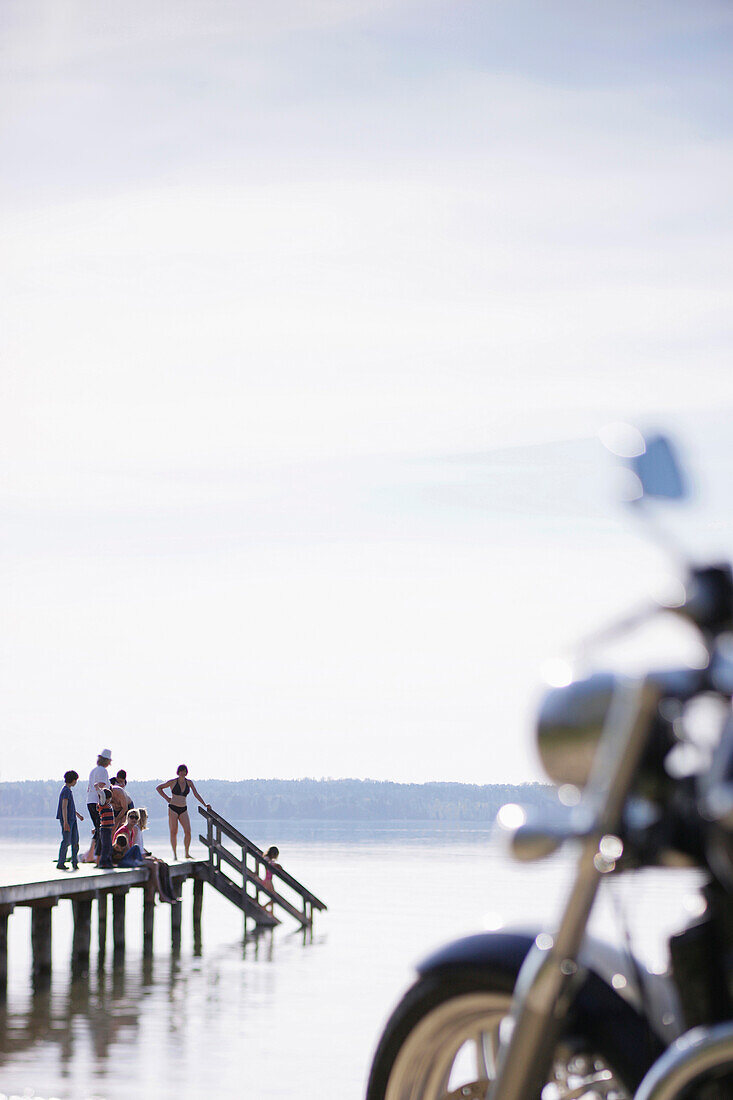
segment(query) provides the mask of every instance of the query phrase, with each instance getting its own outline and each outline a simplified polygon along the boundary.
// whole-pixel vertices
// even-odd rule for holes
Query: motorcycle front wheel
[[[500,1023],[509,1013],[512,993],[493,977],[479,972],[448,976],[432,974],[418,980],[405,995],[390,1018],[375,1053],[368,1084],[366,1100],[484,1100],[496,1075]],[[600,1051],[586,1049],[581,1037],[569,1036],[558,1045],[541,1100],[630,1100],[631,1095]]]

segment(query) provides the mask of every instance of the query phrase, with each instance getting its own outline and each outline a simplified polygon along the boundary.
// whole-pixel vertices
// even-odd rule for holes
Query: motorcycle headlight
[[[545,771],[555,783],[584,787],[588,781],[599,740],[604,726],[617,680],[612,673],[596,673],[588,678],[548,691],[540,706],[537,722],[537,745]]]

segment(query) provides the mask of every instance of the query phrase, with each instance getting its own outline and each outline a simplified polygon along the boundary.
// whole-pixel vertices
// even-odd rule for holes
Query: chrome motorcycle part
[[[648,1072],[635,1095],[635,1100],[729,1100],[733,1093],[733,1022],[729,1021],[709,1028],[696,1028],[682,1035]]]
[[[597,759],[605,741],[607,746],[612,738],[604,737],[605,726],[611,721],[614,699],[625,691],[628,681],[622,677],[608,672],[598,672],[584,679],[547,691],[540,705],[536,729],[537,746],[545,770],[550,778],[559,785],[570,784],[580,789],[585,788],[591,781],[594,770],[606,766]],[[635,781],[635,792],[654,796],[664,782],[664,759],[675,743],[672,720],[665,716],[671,703],[686,703],[707,686],[705,670],[682,668],[650,673],[644,680],[663,702],[658,711],[649,715],[649,726],[645,733],[645,751],[640,760],[640,772]]]
[[[548,691],[541,703],[537,721],[537,745],[544,769],[550,778],[557,784],[569,783],[581,788],[585,787],[590,777],[597,749],[617,684],[617,676],[603,672]]]
[[[681,1009],[676,989],[668,977],[650,972],[641,961],[624,950],[590,936],[585,936],[577,965],[583,969],[571,1010],[572,1018],[582,1021],[583,1034],[591,1046],[603,1045],[606,1054],[629,1085],[636,1086],[654,1060],[683,1030]],[[446,982],[452,976],[479,975],[490,988],[513,990],[521,967],[542,929],[538,927],[470,935],[444,946],[423,960],[417,968],[421,978],[434,977]]]
[[[517,981],[512,1009],[512,1030],[507,1042],[502,1044],[499,1059],[499,1074],[492,1092],[492,1100],[514,1100],[537,1093],[540,1089],[577,989],[577,976],[568,974],[567,963],[577,961],[602,876],[597,860],[600,838],[617,834],[623,818],[623,810],[648,741],[660,699],[660,687],[650,677],[638,680],[618,679],[615,683],[600,743],[593,763],[589,797],[596,810],[597,835],[591,834],[582,844],[575,876],[556,935],[540,945],[540,937],[522,965]]]
[[[510,1010],[511,993],[488,985],[479,978],[458,981],[446,977],[422,979],[407,994],[395,1011],[385,1031],[372,1068],[366,1100],[486,1100],[496,1076],[499,1031]],[[588,1046],[583,1036],[566,1036],[557,1046],[542,1094],[543,1100],[630,1100],[631,1094],[614,1071],[604,1053]]]
[[[592,832],[595,823],[593,814],[584,806],[565,807],[559,802],[550,813],[549,808],[529,808],[524,811],[524,820],[511,827],[507,827],[502,819],[503,807],[496,819],[504,830],[510,834],[510,845],[512,856],[516,861],[529,862],[543,859],[557,851],[569,839],[584,839]]]

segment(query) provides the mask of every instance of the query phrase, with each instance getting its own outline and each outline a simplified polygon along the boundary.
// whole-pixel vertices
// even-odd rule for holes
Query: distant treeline
[[[414,784],[352,779],[301,779],[297,780],[257,779],[233,781],[211,779],[196,782],[200,793],[220,813],[229,820],[348,820],[359,821],[414,820],[492,822],[502,804],[513,801],[534,805],[546,802],[552,788],[539,783],[479,785],[437,782]],[[0,783],[0,817],[16,816],[26,818],[55,817],[60,783],[57,779]],[[137,806],[147,805],[158,816],[166,807],[154,789],[160,780],[130,782],[128,790]],[[83,814],[86,800],[86,777],[81,777],[75,791],[77,806]],[[189,795],[189,806],[193,811],[198,804]]]

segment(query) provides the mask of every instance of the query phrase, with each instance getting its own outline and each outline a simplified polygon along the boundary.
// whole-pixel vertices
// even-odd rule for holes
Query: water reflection
[[[50,992],[31,1005],[28,978],[31,966],[27,913],[15,918],[7,1007],[0,1020],[0,1091],[20,1095],[32,1089],[46,1098],[125,1100],[132,1095],[159,1100],[180,1100],[181,1096],[243,1095],[262,1100],[284,1100],[296,1079],[300,1096],[342,1096],[347,1100],[363,1095],[363,1082],[374,1041],[387,1010],[410,978],[410,962],[456,932],[475,930],[490,897],[513,897],[511,886],[493,864],[485,866],[486,836],[457,841],[450,829],[451,844],[416,846],[400,826],[389,845],[382,834],[371,851],[363,842],[366,831],[355,830],[350,845],[338,829],[330,830],[324,844],[289,843],[288,857],[301,880],[311,882],[329,903],[329,912],[316,920],[314,934],[289,921],[243,943],[242,917],[226,899],[207,889],[203,901],[203,957],[192,951],[194,925],[189,901],[182,911],[182,954],[172,952],[170,929],[160,910],[154,959],[143,960],[141,907],[127,904],[127,956],[122,967],[113,968],[112,905],[108,906],[105,969],[99,974],[94,926],[89,978],[73,984],[69,978],[72,924],[69,906],[61,906],[54,928],[54,967]],[[459,871],[464,926],[457,927],[456,906],[441,903]],[[19,846],[18,863],[29,861],[30,846]],[[528,888],[523,889],[522,909],[528,904]],[[328,1058],[323,1057],[324,1035],[328,1038]],[[390,904],[374,905],[382,895]],[[545,878],[555,880],[550,867]]]
[[[80,1033],[88,1036],[97,1062],[103,1064],[109,1056],[109,1050],[123,1028],[133,1032],[138,1026],[139,1012],[135,1003],[135,994],[123,973],[119,972],[107,977],[101,974],[94,983],[88,974],[70,979],[65,989],[39,992],[32,995],[27,1011],[18,1010],[7,1004],[0,1013],[0,1066],[19,1053],[28,1051],[40,1044],[56,1047],[61,1064],[73,1060]]]
[[[121,969],[70,978],[65,987],[59,988],[58,980],[54,980],[54,989],[33,993],[25,1011],[7,1004],[0,1009],[0,1065],[4,1065],[17,1054],[29,1051],[41,1044],[56,1048],[61,1065],[74,1059],[78,1043],[91,1049],[98,1065],[103,1067],[109,1058],[111,1049],[123,1031],[127,1042],[134,1038],[140,1023],[140,994],[145,985],[152,983],[154,977],[147,961],[139,978]]]
[[[274,948],[274,928],[264,928],[246,934],[243,940],[242,951],[242,958],[250,957],[256,960],[272,961]]]
[[[202,968],[195,956],[182,960],[178,950],[163,958],[139,957],[108,969],[89,967],[81,976],[72,972],[66,982],[55,972],[51,987],[20,998],[17,989],[0,1008],[0,1067],[12,1065],[19,1056],[36,1051],[45,1062],[53,1061],[64,1079],[69,1075],[70,1067],[82,1060],[92,1063],[98,1079],[114,1071],[114,1060],[120,1049],[134,1050],[152,996],[156,1002],[157,1026],[166,1033],[166,1058],[184,1053],[190,1023],[191,1004],[196,1004],[195,986],[201,987]],[[258,934],[247,934],[238,945],[243,960],[272,963],[276,956],[276,939],[273,929],[264,929]],[[217,988],[223,978],[216,961],[204,975],[210,1009],[220,1011],[223,991]],[[296,931],[280,939],[305,945],[313,942],[312,931]],[[218,962],[224,961],[238,947],[232,943]]]

